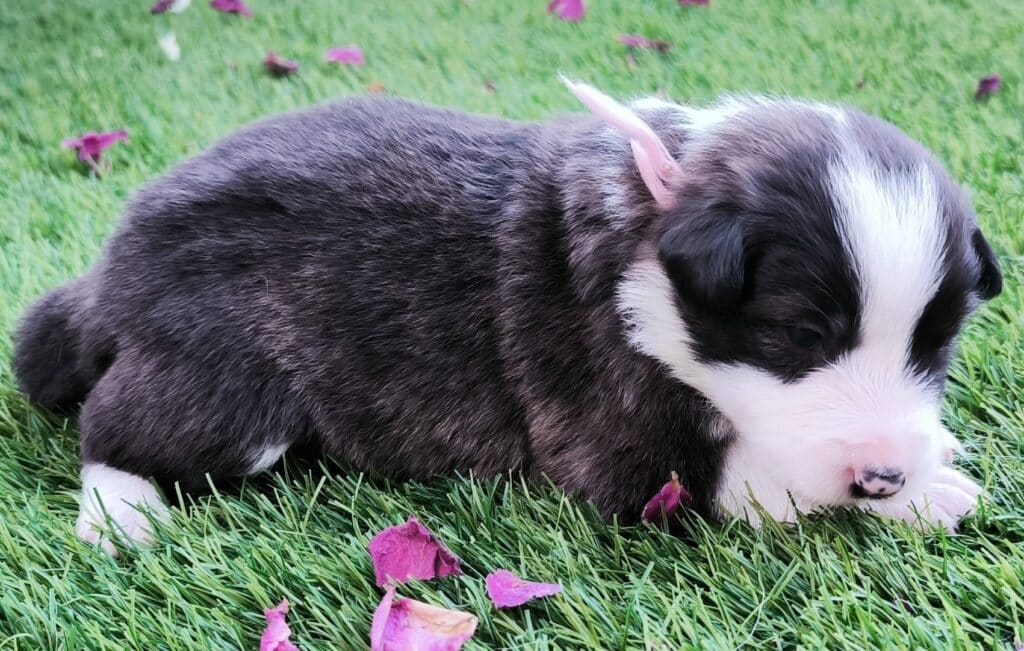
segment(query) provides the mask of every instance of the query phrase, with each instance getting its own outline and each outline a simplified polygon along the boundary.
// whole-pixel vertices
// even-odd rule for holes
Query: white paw
[[[949,533],[955,533],[960,520],[974,510],[978,497],[982,492],[981,487],[960,472],[948,466],[944,466],[939,469],[933,482],[923,494],[908,500],[899,501],[899,499],[872,502],[865,505],[867,509],[889,517],[903,520],[919,531],[926,532],[938,527],[944,529]]]
[[[112,539],[118,538],[131,544],[148,545],[153,542],[152,521],[167,522],[170,513],[153,484],[142,477],[114,469],[101,464],[86,464],[82,470],[83,491],[81,498],[80,511],[76,526],[76,534],[84,541],[99,547],[113,558],[119,555]]]

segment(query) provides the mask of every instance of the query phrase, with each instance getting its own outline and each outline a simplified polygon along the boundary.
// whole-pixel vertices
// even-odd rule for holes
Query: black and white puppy
[[[850,108],[788,100],[730,99],[705,110],[648,99],[623,107],[591,87],[566,83],[597,116],[522,125],[386,99],[355,99],[269,119],[243,129],[149,185],[134,198],[95,269],[37,301],[19,327],[15,363],[22,390],[43,407],[66,408],[80,404],[83,495],[78,534],[112,552],[104,514],[132,540],[151,537],[141,505],[167,515],[150,478],[191,485],[264,471],[293,444],[313,444],[373,475],[421,479],[452,471],[545,475],[608,514],[635,521],[647,500],[676,469],[701,514],[758,517],[752,499],[778,520],[834,505],[860,505],[907,521],[951,527],[974,506],[979,487],[948,464],[959,444],[939,421],[944,379],[961,325],[978,303],[1000,292],[1001,272],[962,192],[928,153],[893,127]]]

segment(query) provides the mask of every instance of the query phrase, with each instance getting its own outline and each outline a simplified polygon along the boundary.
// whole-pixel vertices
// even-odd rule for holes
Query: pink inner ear
[[[563,77],[563,81],[574,95],[598,117],[630,140],[636,163],[642,178],[652,196],[662,208],[669,208],[672,204],[672,196],[667,185],[681,174],[681,169],[655,132],[638,116],[623,105],[592,87],[572,82]]]
[[[673,204],[672,195],[666,184],[667,179],[663,179],[659,173],[657,163],[651,159],[647,152],[637,140],[631,140],[630,143],[640,175],[655,201],[663,209],[671,208]]]

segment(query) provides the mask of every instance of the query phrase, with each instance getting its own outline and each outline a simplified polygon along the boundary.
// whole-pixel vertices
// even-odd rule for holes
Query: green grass
[[[196,500],[161,531],[158,546],[113,561],[76,542],[71,526],[76,513],[77,445],[74,424],[38,414],[13,387],[8,336],[0,349],[0,649],[254,649],[263,624],[260,609],[288,597],[294,638],[303,650],[363,648],[378,597],[365,545],[374,532],[415,513],[464,559],[465,577],[407,587],[405,594],[480,615],[474,648],[1007,648],[1024,636],[1024,296],[1022,142],[1024,15],[1017,0],[931,2],[714,0],[710,10],[679,8],[674,0],[589,0],[589,15],[579,26],[558,22],[544,14],[545,0],[252,1],[253,21],[218,15],[201,0],[172,20],[184,53],[180,63],[169,63],[155,45],[166,20],[148,16],[148,0],[5,0],[0,11],[0,330],[7,333],[29,300],[89,267],[129,194],[142,183],[253,118],[354,93],[377,81],[402,97],[532,120],[578,108],[554,76],[559,70],[626,97],[664,89],[672,98],[706,102],[722,91],[758,91],[848,102],[889,119],[932,148],[972,192],[979,215],[1005,266],[1007,290],[968,329],[953,373],[945,419],[971,450],[962,467],[988,489],[986,505],[959,537],[927,536],[858,513],[804,521],[795,530],[773,527],[758,532],[737,523],[695,525],[688,543],[648,528],[620,529],[602,523],[589,508],[543,486],[452,479],[396,486],[368,483],[350,471],[323,472],[293,461],[285,471]],[[481,579],[496,566],[565,584],[565,595],[506,613],[490,608]],[[110,151],[113,172],[101,181],[84,174],[59,141],[87,130],[128,128],[132,140]],[[669,55],[639,53],[637,70],[630,70],[614,37],[626,31],[673,42]],[[321,63],[327,46],[360,43],[368,56],[364,69],[344,69]],[[270,48],[302,64],[298,77],[278,81],[263,74],[259,61]],[[1004,91],[983,104],[970,99],[977,79],[991,71],[1003,75]]]

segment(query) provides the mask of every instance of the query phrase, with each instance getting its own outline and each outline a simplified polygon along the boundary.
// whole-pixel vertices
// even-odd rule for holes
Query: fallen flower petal
[[[372,82],[366,86],[366,91],[371,94],[379,94],[387,92],[386,88],[380,81]]]
[[[252,18],[252,12],[242,0],[212,0],[210,6],[214,9],[221,12],[238,15],[248,18]]]
[[[547,7],[548,14],[552,14],[564,21],[571,22],[579,22],[585,15],[586,9],[582,0],[551,0]]]
[[[992,74],[980,79],[974,96],[975,100],[979,100],[984,99],[998,92],[1001,87],[1001,77],[997,74]]]
[[[126,131],[120,130],[114,132],[102,133],[90,132],[77,138],[67,139],[61,142],[62,147],[77,150],[79,161],[90,163],[99,163],[102,152],[117,142],[129,139]]]
[[[562,591],[562,586],[558,584],[524,581],[508,570],[498,570],[487,575],[486,580],[486,589],[491,600],[497,608],[501,609],[517,607],[524,604],[533,599],[546,597],[558,594]]]
[[[173,32],[169,32],[158,39],[158,44],[170,61],[178,61],[180,58],[180,47]]]
[[[259,651],[300,651],[297,647],[289,641],[291,632],[285,620],[289,609],[289,603],[285,599],[275,608],[264,610],[267,624],[260,641]]]
[[[679,6],[708,6],[711,0],[679,0]]]
[[[357,46],[353,45],[331,48],[326,53],[326,61],[333,62],[343,65],[361,66],[365,64],[365,58],[361,49]]]
[[[296,61],[281,59],[273,52],[269,52],[263,61],[264,66],[270,74],[281,77],[289,75],[298,71],[298,65]]]
[[[158,0],[150,9],[150,14],[157,15],[167,12],[179,14],[186,10],[191,5],[191,0]]]
[[[403,525],[397,525],[386,529],[379,533],[371,540],[368,550],[374,566],[376,585],[383,588],[390,580],[404,583],[410,579],[428,580],[461,574],[459,560],[422,525],[413,516]]]
[[[665,53],[670,49],[671,45],[667,41],[652,39],[648,39],[644,37],[633,35],[620,35],[616,40],[629,48],[640,49],[645,49],[654,50],[660,53]]]
[[[412,649],[420,651],[457,651],[473,636],[478,620],[471,614],[446,609],[407,598],[396,598],[396,587],[391,585],[382,599],[374,614],[370,634],[370,651],[406,651]]]
[[[670,481],[664,485],[658,493],[645,506],[642,513],[642,521],[651,522],[661,517],[663,511],[667,517],[673,515],[679,508],[681,504],[689,504],[693,498],[682,486],[676,472],[672,470]]]

